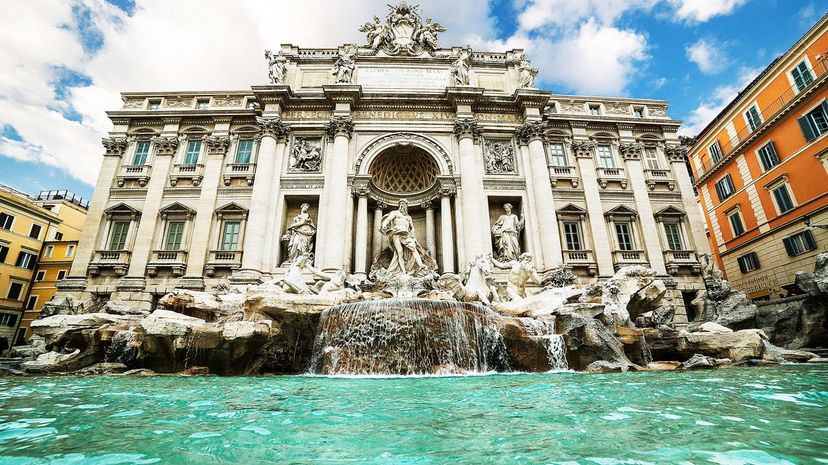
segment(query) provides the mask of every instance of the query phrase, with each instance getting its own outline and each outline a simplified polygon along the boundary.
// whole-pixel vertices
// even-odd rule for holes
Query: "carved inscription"
[[[449,84],[449,69],[420,68],[380,67],[360,67],[358,71],[359,83],[367,88],[394,89],[443,89]]]

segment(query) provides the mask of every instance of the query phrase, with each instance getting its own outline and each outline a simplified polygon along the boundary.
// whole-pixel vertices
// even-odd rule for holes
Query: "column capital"
[[[667,145],[664,149],[669,161],[672,162],[684,163],[686,161],[688,152],[687,147],[683,146]]]
[[[205,139],[205,144],[207,148],[207,154],[213,154],[222,155],[226,154],[231,139],[227,136],[210,136]]]
[[[156,155],[174,155],[177,148],[179,144],[179,138],[172,136],[156,136],[151,139],[151,141],[155,147],[155,151]]]
[[[433,210],[434,208],[433,202],[431,201],[422,201],[420,205],[423,209],[428,210]]]
[[[335,116],[325,125],[325,130],[328,136],[333,139],[339,136],[343,136],[350,139],[354,128],[354,123],[352,117],[342,116]]]
[[[530,121],[515,130],[515,133],[518,138],[526,144],[535,140],[543,140],[544,133],[546,129],[546,123],[539,121]]]
[[[118,138],[103,138],[101,142],[105,150],[105,156],[122,156],[125,151],[127,144],[127,140],[123,136]]]
[[[571,149],[577,158],[593,158],[594,152],[596,145],[594,142],[587,140],[580,140],[576,141],[573,141],[571,145]]]
[[[456,120],[455,120],[453,133],[457,136],[458,140],[465,138],[471,138],[475,141],[477,141],[481,135],[481,131],[476,120],[472,118],[461,118]]]
[[[290,131],[290,127],[282,122],[280,117],[255,117],[259,126],[259,137],[271,137],[277,140],[281,140],[285,139]]]
[[[627,142],[619,144],[619,150],[622,156],[626,160],[639,160],[641,157],[641,153],[643,149],[643,144],[635,142]]]

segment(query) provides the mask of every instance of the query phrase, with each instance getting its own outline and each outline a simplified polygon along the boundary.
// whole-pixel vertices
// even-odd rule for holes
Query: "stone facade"
[[[282,274],[287,257],[286,230],[304,203],[316,229],[312,248],[314,266],[322,270],[342,269],[364,277],[388,240],[379,232],[382,216],[406,198],[418,240],[436,260],[439,273],[463,271],[475,255],[495,252],[491,230],[507,202],[525,222],[519,234],[520,251],[531,253],[538,272],[564,265],[584,284],[609,277],[622,265],[640,264],[652,267],[670,283],[669,299],[680,308],[685,307],[681,292],[703,288],[697,252],[708,248],[676,130],[681,123],[667,116],[667,101],[558,95],[531,87],[535,71],[519,49],[501,53],[437,47],[438,24],[422,23],[414,10],[386,19],[393,28],[377,23],[364,25],[370,44],[326,49],[303,49],[287,44],[269,55],[271,83],[239,91],[168,93],[123,93],[124,108],[108,112],[114,126],[104,144],[106,150],[84,233],[64,292],[103,297],[149,307],[155,299],[175,288],[206,289],[223,282],[255,282]]]

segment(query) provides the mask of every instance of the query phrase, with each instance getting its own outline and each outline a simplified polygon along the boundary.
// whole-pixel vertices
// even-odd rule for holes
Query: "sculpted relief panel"
[[[495,140],[485,140],[484,152],[485,170],[486,174],[512,174],[516,173],[516,167],[515,148],[510,139]]]
[[[313,173],[319,173],[321,170],[322,154],[322,138],[310,138],[298,137],[295,138],[291,149],[288,168],[288,172]]]

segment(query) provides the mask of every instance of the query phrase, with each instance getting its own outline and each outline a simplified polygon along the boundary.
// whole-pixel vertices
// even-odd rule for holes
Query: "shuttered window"
[[[737,261],[741,272],[746,273],[754,270],[759,268],[759,262],[757,254],[755,252],[751,252],[742,256],[738,257]]]
[[[745,113],[745,117],[749,126],[752,131],[759,127],[762,122],[760,114],[757,106],[753,104]]]
[[[758,150],[758,155],[764,171],[766,171],[779,164],[780,160],[778,155],[772,142],[768,142]]]
[[[165,250],[171,251],[176,250],[180,250],[183,235],[184,227],[184,222],[170,222],[168,226],[165,243]]]
[[[729,220],[731,224],[732,230],[734,237],[741,236],[745,231],[744,224],[743,226],[741,215],[737,212],[729,215]]]
[[[793,209],[795,205],[789,191],[788,186],[785,182],[772,190],[773,196],[780,214],[785,213]]]
[[[803,60],[791,71],[791,75],[799,92],[801,91],[809,85],[814,79],[813,75],[808,67],[807,63]]]
[[[722,150],[718,141],[716,141],[708,148],[708,152],[710,156],[712,163],[717,163],[723,156]]]
[[[682,238],[680,225],[677,223],[664,223],[664,228],[668,246],[670,250],[684,250],[683,242]]]
[[[630,251],[634,249],[633,244],[630,223],[615,223],[615,228],[618,242],[619,246],[619,250],[626,251]]]
[[[784,246],[789,256],[794,256],[816,249],[816,243],[811,231],[806,230],[792,236],[783,239]]]
[[[239,238],[240,224],[239,222],[225,222],[223,227],[222,238],[220,248],[221,250],[230,251],[237,250]]]
[[[735,192],[735,188],[731,178],[730,173],[723,177],[723,178],[716,182],[715,187],[719,201],[723,201],[729,197]]]
[[[798,120],[799,125],[805,139],[809,142],[814,140],[826,132],[828,132],[828,101],[823,101],[819,106]]]
[[[109,250],[123,250],[125,246],[126,242],[127,235],[129,227],[130,222],[115,222],[112,226],[110,237],[109,246]]]
[[[565,238],[567,250],[582,250],[582,243],[579,224],[576,222],[564,222],[563,224],[564,226]]]

